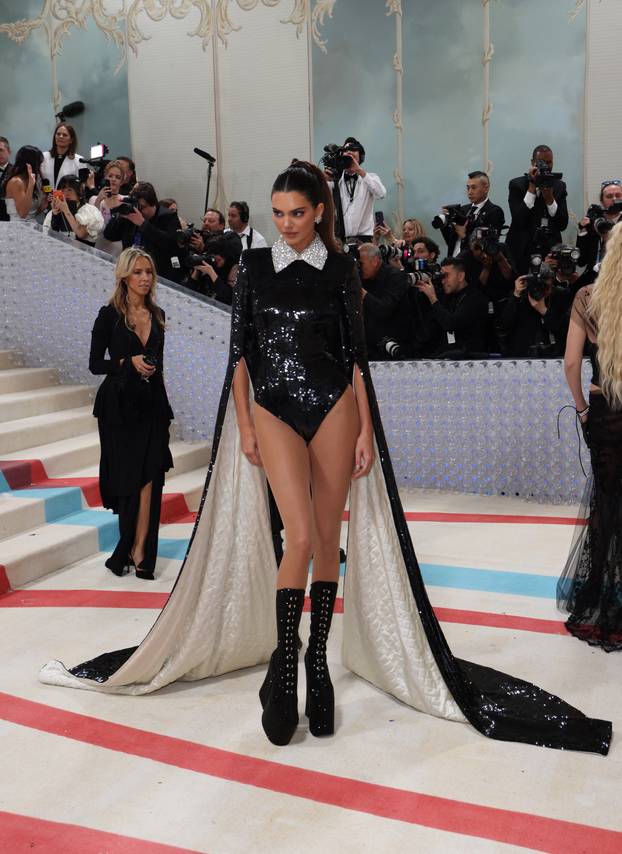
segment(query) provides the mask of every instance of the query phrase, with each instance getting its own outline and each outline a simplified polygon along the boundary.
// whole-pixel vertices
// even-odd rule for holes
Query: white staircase
[[[0,595],[10,588],[15,589],[76,562],[91,559],[99,552],[111,549],[116,537],[116,517],[95,503],[99,457],[99,440],[92,408],[95,389],[91,387],[60,385],[57,371],[50,368],[24,368],[19,353],[0,349]],[[174,523],[177,516],[187,522],[189,512],[196,511],[202,493],[210,452],[209,443],[186,443],[173,440],[170,445],[175,467],[168,473],[163,496],[163,513],[167,522]]]

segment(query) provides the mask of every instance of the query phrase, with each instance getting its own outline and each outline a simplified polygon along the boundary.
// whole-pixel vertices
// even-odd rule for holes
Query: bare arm
[[[360,425],[360,430],[355,449],[355,468],[353,474],[353,480],[369,474],[374,460],[374,433],[366,387],[358,365],[354,364],[354,372],[353,383],[359,415]]]
[[[588,406],[582,389],[582,366],[583,352],[586,336],[586,332],[584,327],[571,318],[568,331],[564,361],[564,368],[566,379],[578,412],[585,410]]]
[[[235,369],[233,377],[233,394],[242,450],[251,464],[258,466],[262,465],[253,421],[251,413],[249,394],[250,389],[248,372],[245,359],[241,358]]]
[[[34,187],[34,181],[29,181],[26,187],[21,179],[16,176],[9,181],[6,187],[6,196],[14,201],[18,215],[23,219],[28,213],[32,203]]]

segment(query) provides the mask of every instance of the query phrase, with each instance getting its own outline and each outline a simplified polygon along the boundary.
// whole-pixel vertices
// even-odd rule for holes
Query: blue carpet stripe
[[[426,585],[547,599],[556,599],[557,577],[539,574],[427,563],[422,563],[421,570]],[[82,498],[80,488],[60,488],[56,489],[27,489],[15,491],[24,497],[39,498],[45,502],[46,520],[51,523],[95,527],[98,531],[100,552],[112,551],[117,543],[119,534],[117,517],[105,510],[81,509]],[[189,540],[185,538],[163,538],[159,540],[158,556],[183,561]],[[344,575],[345,567],[341,565],[339,574]]]

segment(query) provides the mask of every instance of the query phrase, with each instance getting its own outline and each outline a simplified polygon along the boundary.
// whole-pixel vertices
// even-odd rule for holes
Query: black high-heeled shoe
[[[307,682],[305,714],[309,719],[309,729],[312,735],[319,737],[334,734],[334,691],[327,664],[326,649],[338,585],[334,582],[317,581],[311,584],[310,592],[311,604],[311,618],[309,644],[304,658]]]
[[[131,553],[130,558],[131,564],[134,568],[136,577],[143,580],[154,580],[154,570],[148,570],[144,568],[144,561],[138,564],[137,565]]]
[[[273,744],[281,746],[289,743],[298,725],[297,690],[298,662],[298,630],[304,602],[304,589],[283,588],[276,591],[277,647],[271,657],[267,673],[259,693],[263,708],[262,725],[267,737]]]
[[[131,558],[132,557],[128,556],[125,564],[120,566],[111,562],[111,558],[108,558],[105,562],[105,566],[114,574],[119,577],[123,576],[124,574],[129,573],[131,562]]]

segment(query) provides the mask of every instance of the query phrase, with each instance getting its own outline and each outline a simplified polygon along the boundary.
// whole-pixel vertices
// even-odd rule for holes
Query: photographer
[[[185,274],[185,263],[182,268],[181,251],[177,244],[176,233],[180,228],[179,218],[175,212],[160,207],[154,187],[150,183],[140,182],[134,188],[133,195],[129,196],[111,211],[112,217],[104,230],[104,237],[110,241],[121,241],[124,248],[137,245],[152,255],[159,275],[180,283]]]
[[[551,246],[562,242],[561,232],[568,227],[567,191],[561,173],[553,173],[553,152],[548,145],[539,145],[534,149],[529,171],[523,176],[512,179],[509,184],[509,204],[512,220],[506,240],[506,245],[519,273],[526,273],[529,268],[530,256],[537,252],[546,252]]]
[[[485,339],[487,312],[487,301],[475,285],[468,283],[466,276],[466,265],[462,259],[447,257],[441,263],[440,279],[442,290],[446,298],[441,304],[434,281],[424,280],[417,285],[419,291],[427,297],[432,309],[432,318],[443,334],[433,355],[437,358],[464,358],[477,356],[485,352]]]
[[[409,289],[408,280],[404,273],[384,262],[380,248],[370,243],[363,243],[358,248],[363,294],[363,316],[368,350],[371,359],[388,359],[390,354],[386,352],[385,343],[386,339],[396,342],[406,342],[410,334],[409,312],[407,295]]]
[[[579,228],[576,245],[580,252],[579,266],[586,268],[581,284],[586,285],[591,283],[595,280],[600,262],[604,253],[606,240],[609,234],[622,215],[622,182],[618,179],[612,179],[602,183],[599,199],[600,205],[590,205],[586,214],[579,222]]]
[[[367,171],[361,167],[365,159],[365,148],[353,137],[348,137],[340,150],[335,146],[326,146],[325,150],[334,148],[335,159],[327,161],[333,165],[326,164],[326,154],[323,160],[325,167],[325,174],[331,188],[337,183],[343,222],[344,234],[337,236],[369,243],[374,235],[374,203],[376,199],[385,198],[386,190],[378,175]]]
[[[516,276],[516,272],[506,253],[505,245],[500,242],[500,232],[492,228],[476,228],[471,235],[468,253],[462,254],[467,267],[467,277],[470,282],[477,286],[486,299],[488,306],[486,349],[491,353],[499,353],[500,343],[497,332],[498,320],[504,303],[511,294]]]
[[[506,303],[500,315],[499,324],[503,337],[503,346],[504,354],[509,356],[556,357],[563,355],[569,320],[569,313],[572,297],[568,287],[562,287],[556,284],[553,271],[544,264],[532,266],[532,272],[516,279],[513,295]]]
[[[432,222],[433,228],[440,229],[448,248],[448,256],[453,257],[459,256],[460,252],[468,250],[470,235],[476,227],[491,227],[501,230],[505,222],[505,216],[502,208],[492,203],[489,198],[490,182],[488,175],[484,172],[478,170],[469,173],[466,187],[469,204],[463,205],[458,204],[444,206],[440,215],[435,217]]]
[[[79,179],[72,176],[65,176],[59,180],[57,190],[53,191],[50,211],[43,222],[43,227],[49,227],[52,231],[68,233],[74,236],[77,240],[93,247],[98,236],[104,228],[104,218],[98,209],[89,203],[85,203]]]
[[[225,234],[234,233],[240,238],[242,245],[242,250],[253,248],[263,248],[268,246],[267,241],[259,231],[249,225],[250,213],[248,204],[244,201],[238,202],[234,201],[229,205],[228,218],[229,229],[225,229]]]
[[[193,290],[211,297],[218,301],[228,305],[232,304],[233,289],[237,275],[239,260],[239,254],[234,244],[223,236],[217,236],[207,241],[204,255],[197,255],[193,253],[188,256],[188,264],[193,268],[186,285]]]

